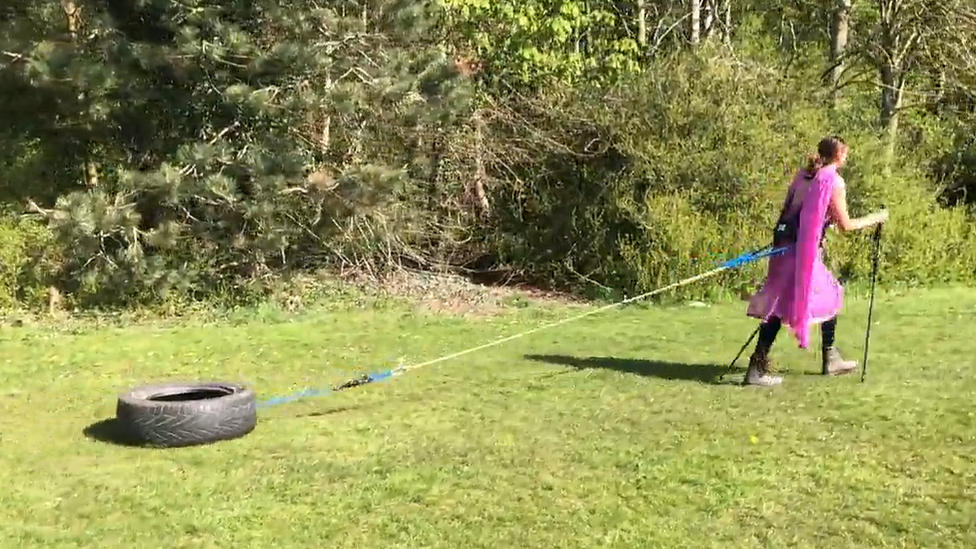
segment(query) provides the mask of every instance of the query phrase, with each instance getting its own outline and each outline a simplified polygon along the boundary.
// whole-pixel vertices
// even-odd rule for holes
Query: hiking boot
[[[758,352],[754,352],[750,359],[749,365],[743,381],[743,385],[749,385],[769,387],[782,383],[783,379],[782,377],[769,374],[770,362],[768,355]]]
[[[822,375],[844,375],[855,371],[857,367],[857,361],[852,361],[844,360],[841,355],[838,349],[834,347],[829,347],[822,350]]]

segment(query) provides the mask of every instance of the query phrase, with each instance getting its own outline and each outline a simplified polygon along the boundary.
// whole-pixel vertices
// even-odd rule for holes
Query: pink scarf
[[[805,182],[806,188],[802,201],[796,244],[794,245],[795,262],[792,311],[787,323],[798,341],[800,348],[807,348],[810,340],[810,308],[812,293],[811,281],[814,268],[819,255],[819,247],[828,207],[837,177],[835,164],[820,168],[813,180]]]

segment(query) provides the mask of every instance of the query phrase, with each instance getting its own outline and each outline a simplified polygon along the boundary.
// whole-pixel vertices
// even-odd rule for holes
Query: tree
[[[187,290],[217,283],[233,285],[330,255],[327,241],[342,219],[383,203],[405,188],[405,134],[420,123],[449,123],[456,91],[454,63],[430,39],[436,13],[429,3],[392,1],[334,2],[323,8],[310,1],[239,0],[234,2],[114,0],[83,6],[84,30],[67,41],[62,32],[40,25],[44,32],[14,45],[25,61],[16,67],[23,81],[38,93],[77,98],[68,104],[69,117],[41,111],[35,133],[46,127],[74,130],[75,149],[68,149],[67,161],[81,167],[95,154],[106,167],[95,186],[61,195],[52,207],[33,205],[52,224],[72,252],[64,276],[96,292],[134,298],[178,287]],[[383,133],[389,147],[363,157],[362,140]],[[64,142],[40,142],[41,148],[64,146]]]
[[[833,103],[835,107],[840,89],[840,84],[844,66],[843,60],[846,53],[849,37],[850,18],[852,6],[852,0],[835,0],[835,5],[832,16],[830,53],[832,96]]]
[[[926,81],[931,70],[935,68],[942,83],[972,89],[972,72],[976,59],[976,11],[970,2],[963,0],[874,0],[872,11],[860,11],[862,22],[854,21],[855,33],[860,36],[855,47],[848,49],[846,57],[855,57],[875,70],[880,84],[879,124],[888,134],[890,152],[894,149],[898,128],[898,114],[905,106],[905,93],[911,85],[918,104],[930,102],[937,82]]]

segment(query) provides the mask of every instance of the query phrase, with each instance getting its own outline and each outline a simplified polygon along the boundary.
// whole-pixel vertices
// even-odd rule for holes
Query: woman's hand
[[[886,209],[883,209],[879,211],[862,217],[856,220],[853,220],[854,230],[862,230],[876,225],[885,223],[888,219],[888,213]]]
[[[885,223],[889,219],[889,215],[887,209],[883,209],[875,213],[869,215],[867,220],[868,220],[867,226],[872,226]]]

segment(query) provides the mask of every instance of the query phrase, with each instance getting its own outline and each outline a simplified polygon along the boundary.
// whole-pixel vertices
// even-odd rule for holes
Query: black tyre
[[[176,447],[196,445],[238,438],[250,433],[256,427],[256,396],[253,391],[242,386],[226,383],[191,382],[139,387],[119,397],[116,412],[116,421],[124,437],[135,443],[161,447]]]

